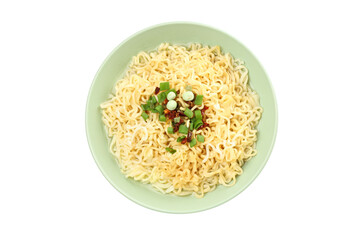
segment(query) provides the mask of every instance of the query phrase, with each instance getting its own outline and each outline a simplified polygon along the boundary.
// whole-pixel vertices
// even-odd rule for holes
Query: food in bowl
[[[116,82],[114,90],[108,100],[101,104],[102,117],[109,140],[109,149],[118,162],[120,169],[126,176],[145,183],[149,183],[163,193],[169,193],[181,196],[192,194],[200,198],[206,193],[214,190],[218,185],[231,186],[235,184],[237,176],[241,175],[243,171],[242,166],[256,154],[257,125],[261,117],[262,111],[257,93],[251,89],[249,84],[248,71],[243,62],[233,58],[229,53],[223,54],[219,46],[204,46],[195,43],[185,46],[163,43],[153,52],[141,52],[134,57],[124,77]]]

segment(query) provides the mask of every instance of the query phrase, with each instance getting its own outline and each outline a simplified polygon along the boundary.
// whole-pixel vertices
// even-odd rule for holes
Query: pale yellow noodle
[[[222,54],[219,46],[211,47],[192,44],[187,47],[162,43],[156,51],[150,53],[142,52],[133,58],[125,77],[116,83],[114,95],[107,101],[101,104],[103,119],[110,141],[110,150],[117,159],[122,171],[126,176],[145,183],[151,183],[155,188],[164,193],[172,193],[178,195],[186,195],[193,194],[198,197],[203,197],[205,193],[213,190],[220,184],[227,186],[235,184],[237,176],[242,173],[242,165],[256,154],[255,143],[257,139],[257,132],[256,128],[262,113],[257,94],[251,89],[248,83],[248,71],[241,61],[234,60],[230,54]],[[149,119],[145,122],[141,116],[142,110],[140,105],[146,103],[149,97],[161,83],[166,81],[170,82],[170,87],[180,91],[180,97],[185,90],[186,85],[190,85],[195,93],[204,95],[203,104],[192,109],[202,109],[206,104],[209,108],[206,112],[208,127],[201,130],[193,130],[193,136],[200,134],[206,138],[204,143],[198,143],[190,149],[189,144],[181,144],[176,141],[180,134],[168,134],[165,129],[172,124],[158,121],[158,114],[149,113]],[[177,151],[173,154],[167,152],[165,147],[171,147]],[[187,106],[181,98],[177,98],[180,105]]]

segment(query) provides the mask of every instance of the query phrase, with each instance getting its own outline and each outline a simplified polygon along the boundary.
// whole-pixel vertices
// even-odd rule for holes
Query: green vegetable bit
[[[161,105],[159,105],[155,107],[155,111],[156,110],[161,114],[163,114],[164,110],[164,107]]]
[[[202,105],[203,97],[203,95],[197,95],[194,102],[195,105]]]
[[[168,126],[167,131],[169,134],[174,134],[174,130],[173,127],[169,127]]]
[[[174,89],[170,89],[166,91],[165,92],[167,96],[170,92],[176,93],[175,94],[176,97],[177,95],[176,90]]]
[[[203,126],[203,123],[201,119],[197,119],[194,123],[193,127],[196,129],[198,129],[202,124]]]
[[[190,147],[191,147],[195,146],[197,142],[195,138],[193,138],[190,143]]]
[[[151,109],[149,110],[153,113],[160,113],[155,109]]]
[[[168,90],[170,87],[169,82],[164,82],[160,83],[160,91]]]
[[[177,142],[181,142],[185,137],[186,139],[186,136],[181,136],[177,138]]]
[[[180,121],[180,117],[177,117],[173,119],[174,123],[179,123]]]
[[[203,144],[204,140],[205,140],[203,135],[197,135],[197,140],[198,142],[202,142]]]
[[[194,123],[192,121],[190,124],[190,131],[193,131],[194,127]]]
[[[193,113],[189,108],[186,108],[184,112],[184,113],[187,117],[192,118],[194,114]]]
[[[165,115],[159,115],[159,121],[166,122],[166,118]]]
[[[188,132],[188,128],[183,124],[179,126],[179,133],[187,134]]]
[[[172,154],[174,154],[176,151],[177,150],[167,147],[166,150],[167,151],[171,153]]]
[[[144,112],[143,111],[141,115],[142,117],[145,121],[149,118],[149,115]]]
[[[155,96],[151,96],[151,98],[150,99],[153,104],[157,103],[157,100]]]
[[[141,104],[142,111],[143,110],[145,111],[150,110],[149,104]]]
[[[158,101],[160,104],[165,100],[167,96],[165,92],[160,92],[162,93],[158,94]]]
[[[195,115],[195,118],[198,119],[202,119],[202,117],[201,110],[196,110],[194,111]]]

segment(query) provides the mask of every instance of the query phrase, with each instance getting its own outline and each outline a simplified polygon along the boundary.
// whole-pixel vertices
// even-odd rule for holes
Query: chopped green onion
[[[166,150],[167,151],[171,153],[172,154],[174,154],[176,151],[177,150],[167,147]]]
[[[167,106],[166,104],[167,109],[171,110],[171,111],[176,109],[177,106],[177,102],[174,100],[170,100],[169,102],[168,100]]]
[[[174,130],[173,127],[169,127],[168,126],[167,131],[169,134],[174,134]]]
[[[174,89],[170,89],[166,91],[165,92],[167,96],[170,92],[176,93],[175,94],[176,97],[177,95],[176,90]]]
[[[141,108],[145,111],[146,111],[150,109],[149,104],[141,104]]]
[[[167,94],[167,98],[170,102],[170,100],[174,100],[176,97],[176,93],[175,93],[171,91]]]
[[[194,123],[193,127],[196,129],[198,129],[202,124],[203,126],[203,123],[201,119],[197,119]]]
[[[151,98],[150,99],[153,104],[157,103],[157,100],[155,96],[151,96]]]
[[[177,138],[177,142],[181,142],[182,140],[186,138],[186,136],[181,136]]]
[[[188,132],[188,128],[183,124],[179,126],[179,133],[187,134]]]
[[[160,83],[160,91],[167,90],[170,88],[169,82],[164,82]]]
[[[161,105],[159,105],[154,108],[161,114],[163,114],[164,110],[164,107]]]
[[[200,142],[204,142],[204,140],[205,140],[203,135],[197,135],[197,141]]]
[[[193,113],[189,108],[186,108],[184,112],[184,113],[187,117],[192,118],[194,114]]]
[[[166,122],[166,118],[165,115],[159,115],[159,121]]]
[[[149,118],[149,115],[144,112],[143,111],[141,115],[142,117],[145,121]]]
[[[167,95],[166,94],[165,92],[160,92],[162,93],[158,94],[158,101],[160,104],[165,100]]]
[[[185,101],[192,101],[194,99],[194,95],[193,92],[189,91],[187,91],[183,93],[182,97],[184,100]]]
[[[192,91],[192,86],[187,85],[185,88],[187,91]]]
[[[194,126],[193,122],[190,122],[190,131],[193,131],[194,127],[192,126]]]
[[[195,105],[202,105],[203,97],[203,95],[197,95],[194,102]]]
[[[160,113],[155,109],[151,109],[149,110],[153,113]]]
[[[195,112],[195,118],[198,119],[202,119],[202,115],[200,110],[195,110],[194,114]]]
[[[193,138],[190,143],[190,147],[191,147],[195,146],[197,142],[195,138]]]
[[[179,123],[180,121],[180,117],[177,117],[173,119],[174,123]]]

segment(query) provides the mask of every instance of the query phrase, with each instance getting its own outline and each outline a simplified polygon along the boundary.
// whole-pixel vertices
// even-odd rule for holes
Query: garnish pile
[[[192,92],[192,86],[186,86],[186,91],[182,94],[182,98],[188,106],[180,106],[180,102],[176,100],[180,92],[170,88],[169,82],[162,82],[159,87],[155,88],[154,95],[151,95],[146,103],[141,105],[143,111],[141,115],[145,121],[149,118],[148,114],[152,113],[159,114],[159,121],[164,122],[171,121],[172,126],[167,128],[168,134],[173,134],[177,132],[185,134],[177,138],[177,142],[181,142],[183,144],[189,143],[190,147],[195,146],[197,142],[205,142],[204,136],[198,135],[193,137],[193,131],[207,127],[205,112],[209,107],[205,106],[201,109],[197,109],[194,111],[190,110],[196,105],[201,106],[203,101],[203,95],[197,95]],[[173,154],[177,151],[169,147],[165,149],[172,154]]]

